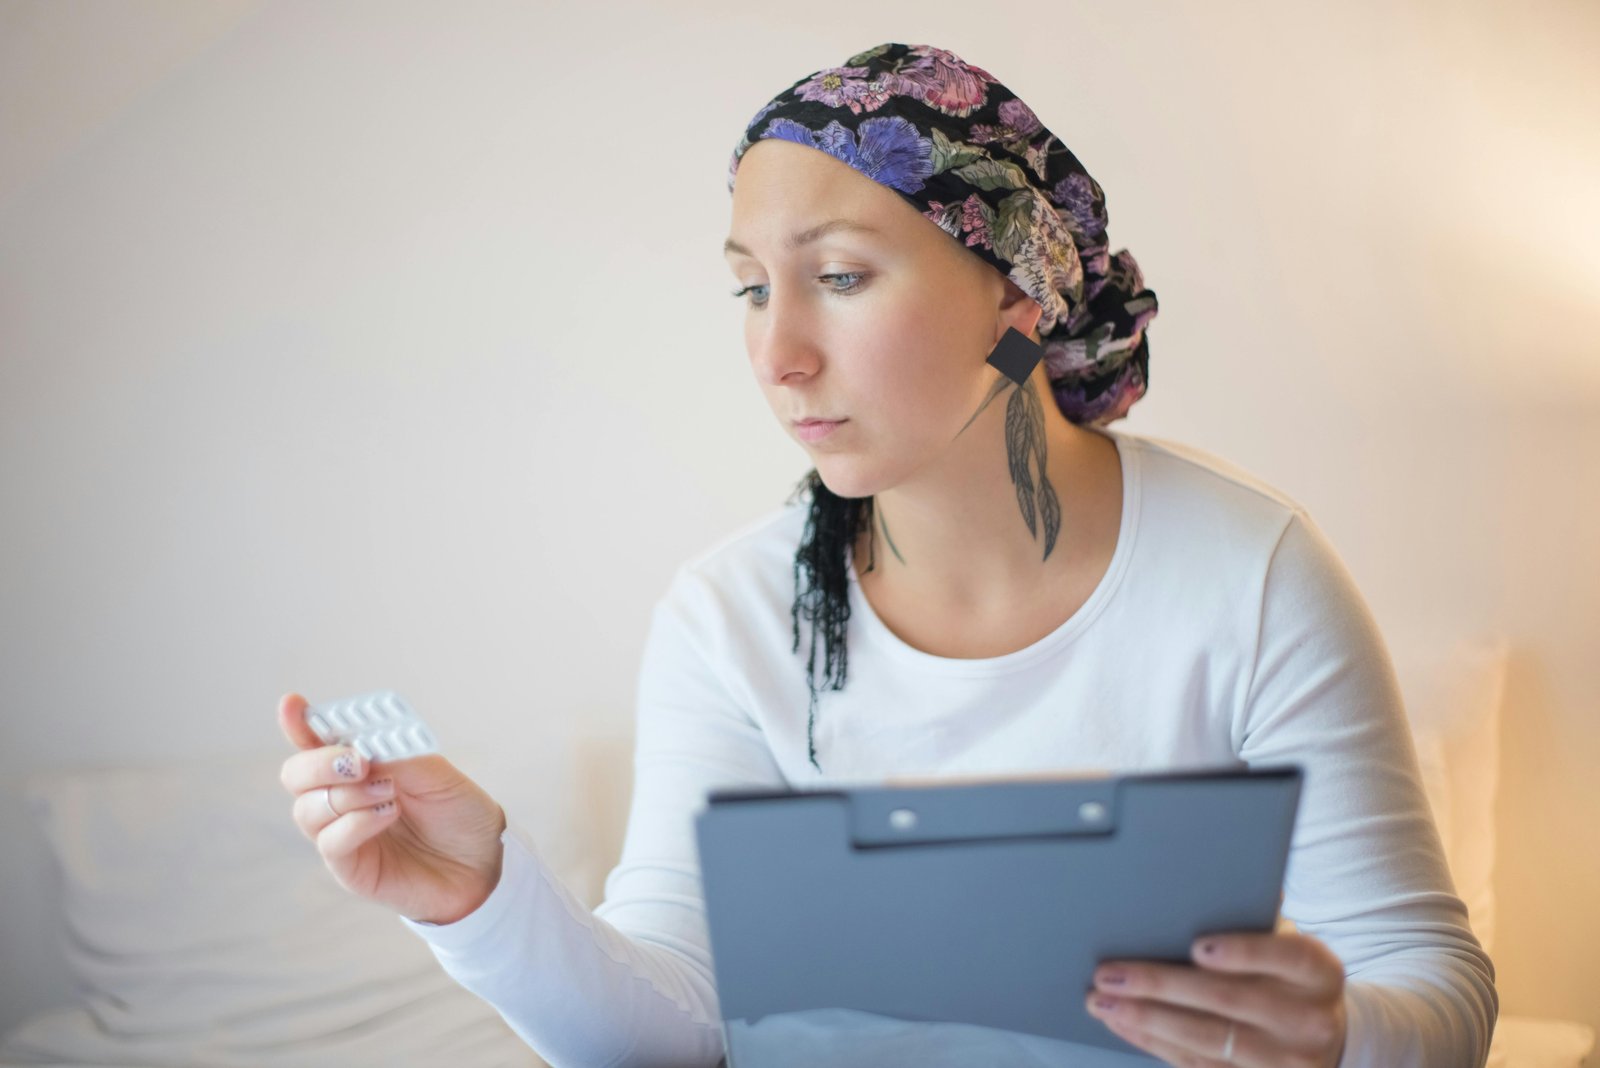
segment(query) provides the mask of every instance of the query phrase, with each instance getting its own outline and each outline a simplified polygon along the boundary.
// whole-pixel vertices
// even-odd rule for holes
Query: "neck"
[[[874,496],[871,528],[857,537],[854,564],[863,584],[888,593],[897,601],[938,612],[997,617],[1065,583],[1102,551],[1108,513],[1120,499],[1121,479],[1115,444],[1107,435],[1071,424],[1032,380],[1025,395],[1009,387],[957,437],[945,454],[910,479]],[[1119,514],[1111,518],[1111,537],[1114,542]],[[1032,504],[1032,530],[1024,509]]]

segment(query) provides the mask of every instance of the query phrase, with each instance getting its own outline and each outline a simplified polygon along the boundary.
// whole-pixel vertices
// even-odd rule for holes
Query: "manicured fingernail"
[[[384,778],[372,781],[366,784],[366,789],[370,796],[384,797],[391,796],[395,790],[392,778]]]
[[[1126,982],[1126,974],[1119,969],[1107,969],[1096,974],[1096,984],[1101,985],[1120,986]]]
[[[395,808],[395,802],[392,800],[381,803],[372,807],[372,811],[381,815],[385,815]]]
[[[345,778],[355,779],[360,777],[361,771],[361,755],[357,752],[352,751],[340,755],[332,762],[335,773]]]
[[[1199,948],[1201,953],[1208,956],[1216,955],[1217,949],[1217,943],[1208,940],[1201,943]]]
[[[1117,999],[1101,995],[1095,995],[1091,1001],[1091,1008],[1097,1011],[1108,1012],[1115,1008],[1117,1004]]]

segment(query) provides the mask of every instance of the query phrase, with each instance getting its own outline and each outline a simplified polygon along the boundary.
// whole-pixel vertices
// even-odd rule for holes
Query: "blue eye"
[[[834,288],[834,293],[853,293],[863,285],[861,281],[865,276],[863,272],[846,272],[819,276],[819,278],[824,280],[828,279],[849,278],[857,280],[848,285]]]
[[[845,272],[818,276],[818,281],[825,281],[833,279],[856,279],[848,285],[832,287],[831,292],[842,295],[852,293],[861,288],[865,272]],[[764,290],[768,287],[762,285],[747,286],[734,291],[730,294],[736,298],[744,296],[754,290]],[[765,298],[759,301],[752,299],[749,303],[750,307],[759,308],[765,306]]]

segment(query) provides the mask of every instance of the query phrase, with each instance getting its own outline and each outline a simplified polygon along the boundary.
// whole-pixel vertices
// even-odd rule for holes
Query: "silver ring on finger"
[[[331,799],[331,785],[324,787],[324,801],[327,808],[335,819],[339,818],[342,814],[333,805]],[[1231,1039],[1230,1041],[1230,1049],[1231,1047]]]
[[[1223,1060],[1231,1064],[1231,1059],[1233,1054],[1236,1035],[1235,1032],[1236,1023],[1230,1022],[1228,1029],[1225,1043],[1221,1051],[1220,1056]]]

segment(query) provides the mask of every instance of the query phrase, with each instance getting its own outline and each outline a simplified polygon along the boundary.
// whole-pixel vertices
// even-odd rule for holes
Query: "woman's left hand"
[[[1088,995],[1088,1011],[1125,1040],[1178,1068],[1208,1068],[1225,1065],[1283,1068],[1337,1068],[1343,1053],[1347,1027],[1343,963],[1324,942],[1300,932],[1211,934],[1196,941],[1191,950],[1196,966],[1142,961],[1105,961],[1095,970],[1095,990]],[[1231,1056],[1225,1057],[1230,1023],[1235,1028]],[[1097,999],[1111,997],[1112,1008],[1097,1007]],[[1112,981],[1118,972],[1124,977],[1121,983]]]

